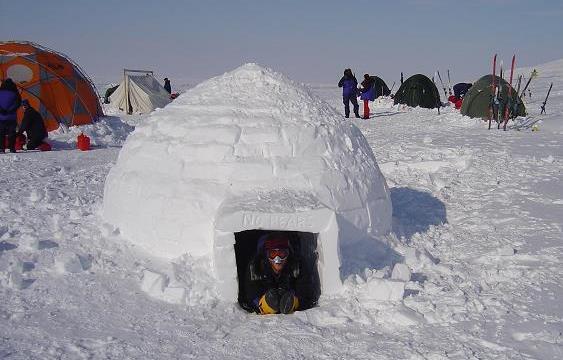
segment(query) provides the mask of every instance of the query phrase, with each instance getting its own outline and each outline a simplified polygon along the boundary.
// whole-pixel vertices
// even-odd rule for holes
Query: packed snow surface
[[[146,358],[261,359],[563,359],[562,333],[563,295],[562,275],[563,187],[561,176],[563,169],[563,62],[536,67],[540,75],[532,81],[531,95],[524,98],[529,115],[509,123],[508,131],[487,130],[481,121],[464,117],[451,108],[444,108],[439,116],[435,110],[398,108],[385,98],[373,103],[371,120],[353,120],[367,139],[388,182],[393,206],[393,233],[386,238],[399,258],[391,263],[373,262],[345,278],[343,294],[322,298],[318,307],[286,316],[259,316],[248,314],[231,302],[216,301],[208,289],[213,282],[204,259],[187,255],[169,262],[139,249],[103,220],[101,213],[104,182],[118,155],[127,125],[114,118],[86,129],[97,145],[92,152],[71,150],[72,130],[50,135],[58,151],[0,154],[0,330],[0,357],[9,359]],[[342,113],[340,89],[314,88],[315,92]],[[555,83],[543,116],[540,107],[550,83]],[[138,125],[151,120],[135,117]],[[529,76],[531,68],[521,71]]]

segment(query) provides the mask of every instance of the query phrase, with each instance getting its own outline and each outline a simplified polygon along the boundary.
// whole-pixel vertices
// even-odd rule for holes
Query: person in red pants
[[[371,78],[369,74],[364,74],[364,79],[361,84],[361,88],[359,89],[360,95],[360,99],[364,101],[364,106],[363,119],[369,119],[370,115],[369,102],[375,100],[375,82],[373,78]]]

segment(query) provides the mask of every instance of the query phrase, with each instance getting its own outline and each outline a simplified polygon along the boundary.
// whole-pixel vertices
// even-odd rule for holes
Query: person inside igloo
[[[289,314],[295,311],[309,308],[313,306],[314,292],[313,278],[297,254],[293,249],[288,234],[283,232],[271,232],[262,236],[258,241],[256,253],[248,264],[243,282],[244,298],[242,305],[247,311],[262,314]]]

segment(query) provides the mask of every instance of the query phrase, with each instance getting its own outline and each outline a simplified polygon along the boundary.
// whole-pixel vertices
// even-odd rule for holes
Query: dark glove
[[[297,298],[292,291],[280,290],[279,293],[279,312],[285,314],[289,314],[294,312],[297,308],[299,303],[297,299]]]
[[[279,312],[280,306],[280,298],[279,294],[278,289],[271,289],[266,292],[265,297],[266,302],[270,308],[272,308],[275,312]]]

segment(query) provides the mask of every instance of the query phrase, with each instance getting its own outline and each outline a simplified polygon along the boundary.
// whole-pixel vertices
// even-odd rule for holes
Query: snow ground
[[[0,357],[9,359],[146,358],[251,359],[267,357],[274,359],[562,359],[563,295],[562,272],[563,186],[560,180],[563,167],[563,64],[556,62],[537,67],[541,75],[532,84],[532,99],[526,99],[530,115],[510,124],[509,131],[488,130],[482,122],[461,116],[450,107],[441,111],[393,107],[388,99],[375,102],[375,115],[369,121],[353,119],[370,143],[391,189],[394,211],[394,232],[389,239],[412,273],[403,301],[379,301],[378,292],[381,277],[389,277],[390,268],[366,269],[362,276],[354,275],[346,280],[346,291],[340,296],[321,298],[319,307],[287,316],[255,316],[241,311],[237,305],[213,301],[208,279],[199,269],[203,260],[185,256],[170,264],[142,252],[123,240],[117,231],[101,221],[100,210],[105,179],[130,128],[114,116],[85,129],[97,145],[92,152],[79,152],[70,148],[77,129],[53,135],[58,152],[0,154],[0,219]],[[176,273],[176,280],[188,289],[184,306],[158,300],[141,290],[143,272],[147,269],[159,273]],[[322,87],[312,89],[342,112],[339,89]],[[539,115],[539,108],[551,80],[555,82],[545,115]],[[143,118],[126,118],[133,125]]]

